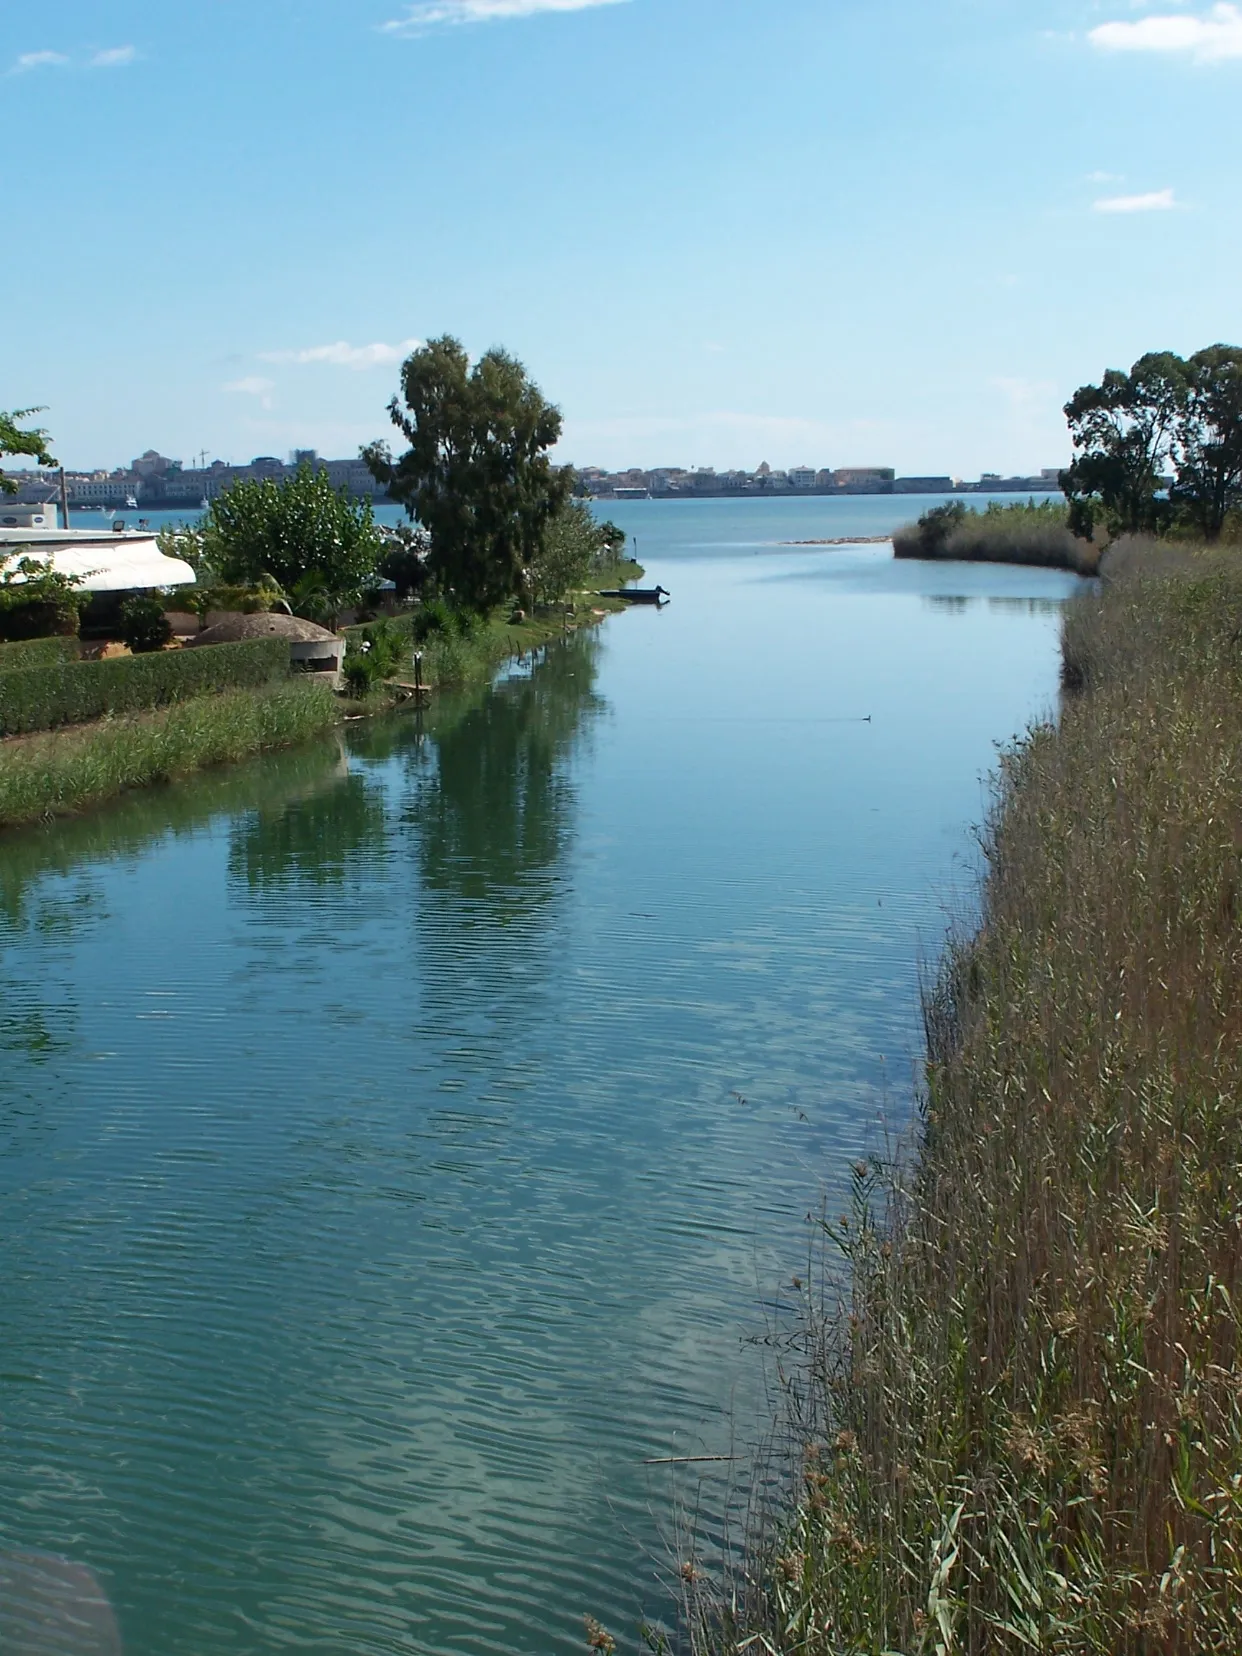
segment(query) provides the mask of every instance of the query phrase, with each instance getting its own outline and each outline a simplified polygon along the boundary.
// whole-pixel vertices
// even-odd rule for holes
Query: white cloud
[[[234,393],[256,398],[265,410],[270,410],[273,406],[271,396],[275,382],[260,376],[247,376],[224,384],[221,389],[227,393]]]
[[[1242,57],[1242,11],[1237,4],[1221,3],[1212,6],[1205,15],[1154,15],[1131,22],[1118,21],[1103,24],[1090,31],[1089,38],[1096,47],[1106,50],[1174,54],[1185,54],[1199,61],[1216,61]]]
[[[128,66],[136,60],[137,54],[136,48],[130,45],[100,50],[91,55],[90,64],[91,68],[112,68]]]
[[[17,58],[10,73],[22,73],[45,67],[60,67],[69,64],[69,59],[64,54],[51,50],[41,50],[23,54]]]
[[[1148,193],[1110,197],[1097,200],[1094,204],[1094,210],[1101,213],[1124,214],[1174,210],[1178,205],[1172,188]]]
[[[355,347],[344,341],[304,349],[260,353],[260,360],[271,363],[289,363],[302,365],[321,363],[360,371],[372,368],[399,364],[423,342],[410,338],[397,344],[377,343]]]
[[[528,17],[540,13],[566,13],[626,2],[624,0],[419,0],[407,7],[407,16],[384,23],[380,30],[395,35],[414,35],[432,26],[467,24]]]

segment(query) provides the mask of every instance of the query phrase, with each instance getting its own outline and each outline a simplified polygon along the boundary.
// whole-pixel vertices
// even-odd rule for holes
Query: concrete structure
[[[295,670],[324,675],[339,689],[346,643],[345,639],[303,619],[280,613],[231,614],[221,618],[219,622],[187,641],[195,648],[254,639],[278,637],[289,641],[291,667]]]

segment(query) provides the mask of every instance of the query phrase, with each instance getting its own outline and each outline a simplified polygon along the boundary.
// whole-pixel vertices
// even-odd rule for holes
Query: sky
[[[383,434],[403,355],[417,342],[449,332],[473,354],[501,344],[519,357],[566,419],[560,459],[604,466],[894,465],[903,473],[1028,472],[1069,458],[1061,406],[1075,387],[1152,350],[1242,342],[1242,5],[1133,0],[413,0],[0,0],[4,258],[0,262],[0,409],[42,405],[58,458],[71,467],[115,466],[151,447],[188,464],[310,447],[336,458]]]

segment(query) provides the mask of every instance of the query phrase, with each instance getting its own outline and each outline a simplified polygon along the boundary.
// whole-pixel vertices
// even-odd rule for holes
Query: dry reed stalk
[[[1170,579],[1122,579],[1074,601],[1065,621],[1067,675],[1089,691],[1067,702],[1058,728],[1037,728],[1003,760],[987,835],[982,925],[974,939],[953,945],[925,1004],[928,1056],[920,1149],[909,1170],[858,1168],[849,1222],[826,1228],[846,1272],[804,1328],[803,1361],[788,1390],[803,1439],[792,1518],[733,1586],[734,1605],[695,1606],[697,1649],[719,1653],[1043,1652],[1181,1656],[1242,1650],[1242,779],[1242,573],[1218,559]]]

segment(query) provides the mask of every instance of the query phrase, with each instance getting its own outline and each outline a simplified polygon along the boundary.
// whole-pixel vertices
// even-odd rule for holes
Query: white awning
[[[50,562],[59,573],[79,576],[84,591],[95,593],[183,587],[196,584],[196,576],[189,563],[163,555],[154,536],[134,534],[100,536],[85,532],[76,532],[0,529],[0,565],[24,555]]]

